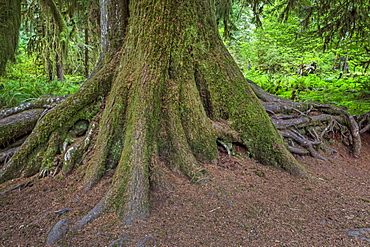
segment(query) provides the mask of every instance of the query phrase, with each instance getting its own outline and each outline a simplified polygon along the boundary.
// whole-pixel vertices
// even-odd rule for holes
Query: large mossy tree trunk
[[[14,56],[18,43],[19,31],[21,20],[21,0],[0,0],[0,61],[0,75],[4,75],[7,62],[14,60]]]
[[[295,175],[307,175],[288,150],[281,136],[223,44],[217,29],[213,1],[201,1],[143,0],[131,1],[103,0],[102,5],[108,12],[107,19],[109,28],[103,29],[103,47],[104,53],[94,74],[79,91],[51,110],[39,121],[28,139],[1,170],[1,181],[20,176],[30,176],[41,171],[45,174],[61,167],[63,174],[69,174],[76,164],[85,163],[84,191],[91,189],[110,168],[116,168],[112,185],[93,213],[101,212],[103,206],[114,206],[120,214],[124,223],[129,224],[138,219],[146,219],[149,214],[149,195],[151,186],[166,187],[165,169],[194,178],[199,177],[202,163],[217,161],[217,140],[243,143],[254,158],[264,164],[280,167]],[[110,22],[113,16],[121,18]],[[79,128],[84,131],[74,131]]]

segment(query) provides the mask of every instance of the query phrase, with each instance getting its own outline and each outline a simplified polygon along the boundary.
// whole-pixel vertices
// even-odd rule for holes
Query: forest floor
[[[297,158],[312,176],[312,179],[296,178],[281,170],[262,165],[248,158],[235,156],[229,157],[221,152],[218,164],[205,164],[207,178],[196,184],[190,184],[188,179],[170,173],[171,180],[174,185],[172,191],[152,193],[152,211],[150,219],[127,226],[122,226],[113,212],[108,212],[78,231],[70,231],[67,236],[59,241],[55,246],[108,246],[114,241],[118,239],[126,243],[118,246],[288,246],[370,246],[370,134],[362,135],[363,143],[362,157],[355,159],[351,157],[346,147],[333,144],[338,153],[327,155],[328,161],[319,160],[308,157]],[[79,182],[81,178],[80,173],[66,177],[59,176],[34,180],[24,188],[11,191],[0,195],[0,246],[43,246],[49,229],[61,219],[68,218],[71,225],[81,218],[100,200],[111,179],[113,171],[106,175],[96,188],[86,194],[80,194]],[[30,179],[16,179],[0,185],[0,193],[18,184],[28,181]],[[53,212],[65,208],[72,209],[60,215]]]

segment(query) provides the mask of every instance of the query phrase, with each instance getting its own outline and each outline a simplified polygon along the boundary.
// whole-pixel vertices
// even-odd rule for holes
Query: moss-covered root
[[[232,57],[223,44],[220,38],[214,38],[212,44],[209,44],[209,49],[205,55],[204,50],[194,47],[193,52],[193,56],[197,58],[196,63],[198,84],[201,84],[200,88],[205,88],[208,92],[203,94],[203,102],[212,101],[210,117],[214,120],[223,119],[230,123],[231,128],[240,134],[240,138],[247,147],[253,157],[264,164],[280,167],[295,175],[304,176],[307,174],[304,170],[287,149],[281,136],[273,125],[266,112],[253,91],[246,81]],[[212,35],[218,36],[216,32]],[[208,105],[204,104],[205,108]]]
[[[233,124],[230,126],[241,134],[241,139],[248,148],[252,156],[264,164],[282,168],[292,174],[297,176],[308,177],[307,173],[304,169],[288,150],[281,136],[266,113],[263,107],[255,96],[252,97],[252,92],[247,90],[247,92],[244,91],[244,97],[237,99],[230,107],[230,114]]]
[[[193,78],[189,78],[184,74],[191,75],[195,73],[188,72],[184,67],[182,78],[183,83],[179,85],[173,84],[174,80],[167,80],[167,88],[164,99],[162,112],[163,120],[161,124],[162,129],[161,134],[161,156],[165,158],[167,164],[171,170],[185,175],[190,178],[194,176],[201,167],[198,161],[211,162],[216,161],[218,154],[216,144],[216,133],[209,118],[206,115]]]
[[[137,220],[146,219],[149,215],[149,168],[153,162],[157,162],[157,142],[159,106],[158,102],[160,98],[156,97],[155,82],[155,75],[147,76],[152,79],[142,81],[142,83],[136,85],[132,88],[127,110],[126,124],[123,148],[121,157],[114,175],[112,186],[112,194],[109,199],[121,216],[124,224],[128,225]],[[144,88],[151,93],[142,94]]]
[[[243,142],[248,148],[252,156],[264,164],[282,168],[293,175],[307,177],[308,175],[304,169],[288,150],[286,145],[284,142],[282,137],[273,124],[262,106],[255,97],[252,97],[247,92],[244,98],[237,101],[239,105],[233,108],[231,114],[233,121],[232,128],[241,133],[241,138]],[[249,107],[254,104],[253,108]]]
[[[76,222],[77,223],[73,226],[72,230],[75,231],[82,229],[86,224],[93,220],[97,219],[104,211],[109,205],[107,203],[107,198],[109,197],[110,193],[110,191],[109,190],[96,206],[86,215],[80,220]]]
[[[22,175],[27,176],[33,175],[39,171],[41,167],[49,166],[46,163],[50,161],[52,155],[58,153],[56,146],[60,146],[63,140],[57,143],[53,143],[56,139],[50,139],[58,133],[63,136],[78,120],[83,119],[90,121],[94,115],[98,113],[101,100],[107,95],[110,90],[113,77],[114,76],[118,58],[114,58],[111,62],[109,62],[92,77],[74,94],[69,97],[64,101],[49,111],[36,125],[32,133],[27,140],[4,167],[0,170],[0,181],[5,181]],[[48,157],[43,160],[46,151]]]
[[[200,168],[199,162],[194,155],[187,141],[186,135],[181,123],[180,119],[178,114],[172,112],[172,110],[169,106],[163,114],[167,121],[164,121],[162,127],[164,131],[160,131],[165,135],[161,136],[162,142],[161,156],[164,157],[167,166],[174,172],[180,174],[184,174],[189,177],[193,177]]]
[[[140,151],[134,151],[135,155],[123,156],[126,160],[120,165],[116,171],[113,184],[112,185],[112,195],[109,199],[114,206],[121,217],[124,225],[129,225],[138,220],[143,220],[149,218],[149,164],[150,160],[147,159],[151,156],[147,154],[139,158],[137,156]],[[123,154],[127,154],[126,150]]]
[[[112,89],[108,97],[105,105],[105,109],[102,114],[102,120],[100,121],[98,135],[95,145],[93,156],[90,161],[84,179],[84,187],[83,192],[86,192],[96,185],[104,174],[107,168],[112,168],[116,167],[120,159],[123,147],[125,117],[127,104],[127,98],[129,87],[125,84],[120,82],[122,73],[118,73],[117,79],[113,84]]]

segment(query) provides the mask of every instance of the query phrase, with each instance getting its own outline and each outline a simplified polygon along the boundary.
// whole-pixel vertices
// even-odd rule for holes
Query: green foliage
[[[49,82],[47,77],[42,73],[43,69],[42,66],[37,66],[32,58],[28,58],[23,54],[18,56],[19,62],[13,64],[9,66],[7,74],[0,78],[0,107],[12,107],[35,99],[42,95],[50,94],[53,95],[58,95],[71,94],[77,90],[84,79],[82,76],[65,76],[67,80],[61,81],[53,81]]]
[[[329,104],[339,107],[346,107],[351,114],[359,114],[370,111],[370,82],[368,74],[354,76],[354,77],[345,76],[339,79],[334,76],[323,78],[318,75],[313,74],[306,76],[300,76],[296,75],[288,76],[281,74],[269,74],[263,75],[250,73],[246,76],[253,80],[261,86],[262,88],[271,93],[291,100],[305,102],[315,102]]]
[[[278,18],[272,8],[266,8],[261,15],[263,28],[256,28],[253,24],[253,20],[251,16],[251,11],[246,8],[241,11],[240,18],[235,22],[239,30],[234,32],[234,39],[226,40],[225,43],[247,78],[254,81],[267,91],[276,95],[297,101],[313,101],[321,103],[329,103],[341,107],[347,107],[350,113],[357,114],[370,111],[370,82],[368,74],[370,67],[366,70],[366,65],[370,63],[369,42],[356,42],[355,35],[351,40],[343,39],[334,46],[324,49],[324,43],[322,39],[302,27],[299,14],[290,13],[285,22],[278,22]],[[314,69],[308,71],[309,66]]]
[[[49,77],[45,72],[43,58],[34,54],[35,55],[28,54],[27,48],[30,36],[24,29],[21,28],[19,38],[19,45],[16,56],[16,62],[9,64],[6,74],[0,78],[0,108],[5,107],[12,107],[35,99],[42,95],[50,94],[51,95],[60,95],[71,94],[77,90],[85,79],[78,71],[70,71],[71,75],[65,75],[65,80],[61,81],[54,80],[50,81]]]
[[[11,80],[0,78],[0,107],[12,107],[35,99],[42,95],[60,95],[71,94],[77,90],[80,85],[75,83],[76,78],[72,78],[72,80],[58,81],[47,82],[38,80]]]

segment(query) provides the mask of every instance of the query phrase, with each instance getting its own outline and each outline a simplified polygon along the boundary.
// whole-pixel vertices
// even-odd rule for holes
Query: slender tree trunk
[[[85,47],[84,58],[84,72],[86,79],[89,75],[89,51],[88,47]],[[89,32],[87,26],[84,31],[85,43],[86,46],[90,45],[89,44]]]
[[[57,62],[57,67],[59,63],[60,64],[63,64],[66,59],[68,52],[69,31],[68,30],[67,24],[63,16],[61,11],[58,7],[54,0],[40,0],[41,4],[46,8],[50,10],[50,12],[52,15],[56,25],[58,27],[59,41],[60,50],[59,48],[60,55],[59,53],[56,58]],[[64,66],[59,66],[60,69]]]
[[[58,80],[63,81],[64,79],[64,75],[63,62],[61,58],[57,52],[56,54],[55,61],[56,75]]]
[[[3,75],[5,72],[6,65],[9,60],[14,62],[14,55],[18,45],[18,41],[20,25],[21,21],[21,0],[0,0],[0,44],[1,42],[0,49],[0,75]]]

